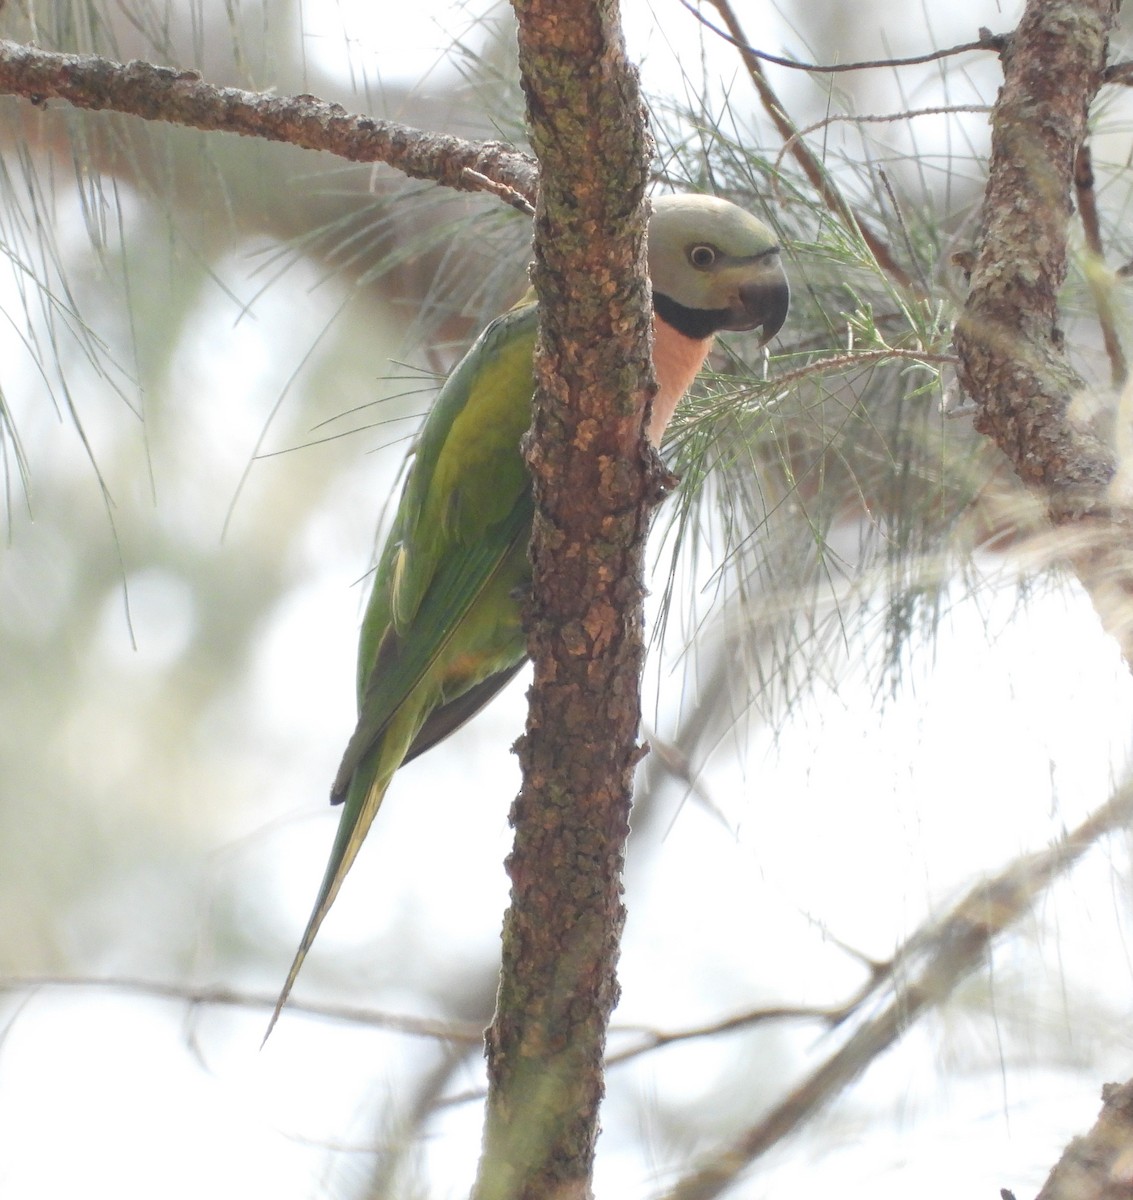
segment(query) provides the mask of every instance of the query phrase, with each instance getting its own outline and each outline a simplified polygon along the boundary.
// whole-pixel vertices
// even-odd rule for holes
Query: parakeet
[[[361,632],[357,680],[359,717],[331,790],[331,803],[344,803],[338,831],[317,899],[272,1018],[274,1024],[317,932],[356,855],[397,769],[444,738],[486,704],[516,673],[526,657],[520,599],[530,583],[528,545],[533,517],[532,487],[520,454],[520,440],[530,425],[537,309],[529,300],[492,322],[448,377],[414,445],[412,463],[389,536],[379,560]],[[701,367],[717,332],[761,329],[764,343],[780,330],[788,310],[789,290],[774,232],[738,206],[713,196],[687,195],[655,198],[648,228],[648,262],[655,312],[653,358],[658,385],[647,432],[656,447],[676,406]]]

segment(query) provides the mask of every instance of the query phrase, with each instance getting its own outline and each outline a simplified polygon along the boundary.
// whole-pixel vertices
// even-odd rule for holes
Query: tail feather
[[[383,799],[392,775],[401,761],[400,754],[392,764],[382,761],[388,758],[385,746],[380,746],[360,764],[351,781],[327,867],[313,908],[284,984],[276,1003],[261,1045],[266,1043],[283,1009],[307,954],[356,857]]]

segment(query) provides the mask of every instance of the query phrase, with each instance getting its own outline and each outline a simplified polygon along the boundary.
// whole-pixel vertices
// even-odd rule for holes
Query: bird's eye
[[[704,244],[699,244],[690,248],[688,252],[689,261],[695,268],[706,269],[713,265],[717,257],[717,252],[714,247]]]

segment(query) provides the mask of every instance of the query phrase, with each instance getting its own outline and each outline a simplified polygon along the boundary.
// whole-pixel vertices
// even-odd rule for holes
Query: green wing
[[[519,607],[513,595],[525,570],[532,515],[529,492],[518,496],[503,521],[488,526],[480,542],[450,545],[441,557],[410,623],[400,629],[392,624],[385,630],[368,684],[361,698],[359,722],[345,752],[331,793],[332,803],[347,799],[353,781],[367,773],[362,768],[367,756],[382,745],[397,716],[413,714],[412,738],[390,765],[390,775],[403,760],[414,737],[431,712],[513,662],[517,648],[511,630],[519,631]]]
[[[396,548],[389,585],[389,611],[372,614],[384,624],[390,618],[400,633],[409,625],[444,555],[483,538],[487,530],[504,520],[529,482],[518,451],[520,439],[529,427],[536,312],[533,304],[509,312],[490,324],[448,379],[422,431],[399,511]],[[360,672],[369,675],[368,664],[359,659]]]
[[[459,623],[505,564],[515,538],[528,536],[531,518],[530,482],[519,452],[519,441],[529,427],[536,311],[532,303],[511,311],[490,324],[446,381],[421,432],[391,533],[378,567],[360,638],[358,673],[359,722],[344,755],[331,795],[333,802],[341,801],[364,755],[376,744],[388,723],[458,631]],[[493,637],[480,636],[489,652]],[[474,683],[495,672],[486,668]]]
[[[490,324],[446,381],[422,429],[391,533],[380,559],[361,634],[359,653],[359,719],[332,788],[332,802],[345,801],[336,838],[316,902],[271,1021],[273,1026],[301,966],[380,805],[391,777],[408,755],[420,752],[471,715],[470,700],[486,701],[510,675],[525,654],[517,593],[529,580],[527,551],[532,515],[530,483],[518,446],[529,425],[536,312],[533,304],[510,311]]]

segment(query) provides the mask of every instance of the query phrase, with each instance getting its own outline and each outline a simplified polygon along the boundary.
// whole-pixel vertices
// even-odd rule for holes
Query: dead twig
[[[222,987],[202,987],[122,976],[102,977],[41,975],[22,977],[0,977],[0,994],[30,993],[40,989],[108,989],[187,1003],[194,1006],[225,1006],[270,1011],[274,1006],[277,996],[237,991]],[[484,1040],[481,1024],[388,1013],[350,1005],[324,1004],[291,1000],[287,1012],[338,1021],[356,1023],[414,1036],[432,1038],[465,1045],[479,1045]]]
[[[980,28],[978,40],[914,56],[832,64],[810,64],[756,49],[737,34],[729,33],[710,22],[689,0],[681,0],[682,4],[704,25],[714,33],[737,48],[766,62],[791,69],[820,74],[832,74],[873,69],[887,69],[929,63],[968,52],[987,51],[1002,53],[1009,43],[1009,35],[993,35],[985,28]],[[715,0],[709,0],[716,8]]]

